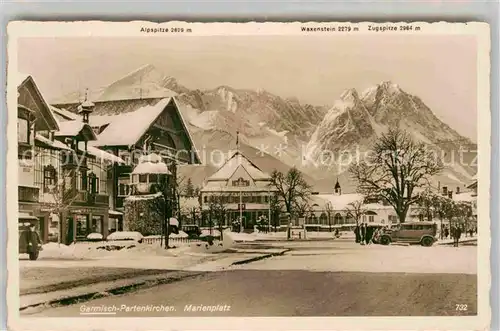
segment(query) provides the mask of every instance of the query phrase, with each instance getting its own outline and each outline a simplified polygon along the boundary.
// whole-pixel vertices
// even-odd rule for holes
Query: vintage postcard
[[[194,330],[219,329],[482,330],[490,324],[490,178],[490,31],[487,23],[361,22],[230,23],[146,22],[115,23],[97,22],[11,22],[8,27],[8,324],[12,330]]]

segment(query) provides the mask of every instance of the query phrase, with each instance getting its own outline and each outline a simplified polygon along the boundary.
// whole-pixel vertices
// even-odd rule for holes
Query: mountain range
[[[330,106],[305,104],[294,98],[283,98],[263,90],[238,89],[227,86],[222,86],[206,90],[190,89],[180,84],[175,78],[166,75],[152,65],[146,65],[117,80],[105,88],[90,90],[90,96],[94,101],[125,100],[143,98],[176,97],[197,147],[203,146],[205,151],[234,149],[237,130],[244,154],[265,171],[275,169],[285,171],[292,166],[296,166],[303,171],[309,182],[319,191],[331,191],[337,177],[343,186],[344,191],[353,191],[355,187],[348,177],[345,156],[369,150],[374,140],[390,126],[396,125],[406,130],[417,140],[442,153],[445,158],[458,160],[460,150],[468,150],[463,155],[464,163],[470,164],[475,157],[477,146],[469,139],[462,136],[439,119],[420,98],[405,91],[393,82],[381,82],[359,94],[355,89],[346,89]],[[435,178],[444,186],[459,187],[469,183],[476,170],[475,166],[449,162],[443,172]],[[207,165],[202,168],[185,170],[187,176],[193,176],[193,183],[201,185],[202,180],[215,171],[214,167]],[[77,102],[84,93],[77,91],[50,102],[54,104],[68,104]],[[326,158],[325,151],[331,151]]]

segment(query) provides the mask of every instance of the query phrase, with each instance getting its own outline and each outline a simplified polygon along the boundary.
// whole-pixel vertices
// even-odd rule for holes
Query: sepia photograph
[[[487,24],[367,23],[220,24],[184,23],[110,23],[109,31],[97,23],[18,23],[10,27],[8,76],[9,120],[8,170],[9,286],[16,299],[8,304],[21,321],[78,318],[79,327],[134,318],[209,317],[422,317],[447,317],[459,326],[470,319],[479,327],[489,316],[489,117],[489,30]],[[361,329],[373,329],[375,324],[365,322]]]

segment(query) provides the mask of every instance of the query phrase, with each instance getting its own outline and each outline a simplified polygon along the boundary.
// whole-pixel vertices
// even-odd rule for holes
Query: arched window
[[[337,224],[342,224],[342,215],[341,217],[340,213],[336,213],[338,214],[335,214],[334,219],[334,224],[339,225]]]
[[[327,214],[323,212],[320,216],[320,223],[323,225],[327,225],[328,223],[328,219]]]
[[[51,165],[48,165],[43,168],[43,182],[44,192],[48,192],[52,186],[53,188],[57,183],[57,173],[55,168]]]

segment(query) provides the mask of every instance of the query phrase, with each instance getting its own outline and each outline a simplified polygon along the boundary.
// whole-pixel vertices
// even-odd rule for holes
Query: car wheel
[[[37,251],[29,253],[29,259],[32,260],[37,260],[39,253],[40,252]]]
[[[380,243],[383,245],[389,245],[391,241],[392,240],[388,239],[390,238],[385,236],[380,239]]]
[[[427,247],[429,247],[433,245],[433,239],[429,237],[426,237],[421,240],[421,245]]]

